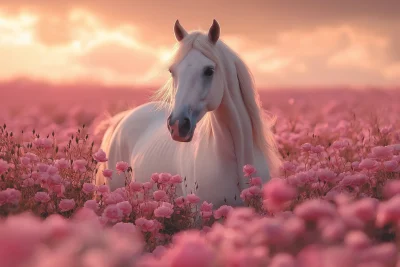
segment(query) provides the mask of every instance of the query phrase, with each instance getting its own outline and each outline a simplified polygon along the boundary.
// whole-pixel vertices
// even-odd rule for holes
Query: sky
[[[400,1],[396,0],[298,0],[294,1],[284,0],[204,0],[200,1],[170,0],[139,1],[135,0],[11,0],[0,0],[0,79],[5,80],[22,77],[59,83],[65,83],[85,81],[114,85],[141,85],[160,86],[170,77],[166,63],[176,42],[172,28],[177,18],[186,30],[208,30],[214,18],[221,26],[221,39],[236,51],[248,65],[253,74],[257,87],[335,86],[339,85],[362,86],[395,86],[400,84]]]

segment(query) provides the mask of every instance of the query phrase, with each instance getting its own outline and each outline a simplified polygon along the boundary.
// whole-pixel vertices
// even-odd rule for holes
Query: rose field
[[[260,91],[263,108],[276,117],[273,130],[282,159],[280,173],[264,185],[251,165],[243,165],[243,177],[248,183],[248,188],[242,191],[240,197],[245,203],[243,207],[216,206],[192,194],[182,197],[176,196],[175,189],[186,181],[179,173],[155,173],[143,184],[132,181],[125,187],[111,192],[106,185],[96,186],[92,184],[98,163],[107,161],[107,155],[99,148],[103,132],[97,126],[108,116],[148,101],[151,90],[129,90],[122,88],[98,88],[89,85],[85,89],[73,86],[51,88],[47,85],[21,81],[0,85],[0,267],[123,267],[143,266],[190,267],[248,266],[293,267],[363,267],[400,266],[400,90],[369,89],[361,90],[339,89],[311,90],[301,89]],[[107,178],[113,172],[125,173],[127,180],[131,178],[131,166],[126,162],[119,162],[116,166],[101,172]]]

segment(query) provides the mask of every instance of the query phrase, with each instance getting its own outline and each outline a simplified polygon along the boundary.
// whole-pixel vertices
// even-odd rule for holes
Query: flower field
[[[339,89],[315,90],[277,90],[261,92],[263,107],[277,117],[273,129],[283,161],[279,175],[264,185],[251,165],[243,165],[243,179],[247,180],[248,186],[240,196],[245,203],[245,207],[215,206],[193,194],[183,197],[176,196],[175,190],[184,180],[179,174],[155,173],[143,184],[132,181],[124,188],[111,192],[106,185],[96,187],[92,183],[98,162],[107,161],[107,156],[99,147],[102,134],[94,130],[108,113],[112,115],[122,110],[145,102],[149,94],[143,92],[112,89],[90,90],[73,89],[43,90],[39,88],[19,88],[9,91],[0,101],[0,267],[38,267],[63,266],[102,267],[164,266],[168,267],[201,266],[341,267],[400,266],[400,92],[392,90],[368,90],[360,91]],[[114,168],[103,171],[102,175],[109,178],[112,172],[123,172],[129,181],[131,175],[129,163],[119,162]]]

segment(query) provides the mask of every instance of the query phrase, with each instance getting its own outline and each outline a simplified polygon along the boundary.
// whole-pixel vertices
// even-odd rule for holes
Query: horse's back
[[[142,136],[148,132],[148,128],[152,127],[156,124],[158,124],[163,120],[167,113],[165,108],[158,108],[159,104],[158,102],[150,102],[139,106],[131,110],[122,112],[114,116],[111,120],[112,122],[104,135],[101,147],[107,155],[109,160],[103,167],[103,168],[115,169],[117,162],[124,161],[130,163],[131,154],[135,146],[140,140]],[[110,186],[111,190],[113,190],[124,185],[124,176],[114,172],[111,180],[105,181],[102,179],[97,178],[96,184],[100,184],[103,181]],[[100,177],[103,174],[99,173]]]

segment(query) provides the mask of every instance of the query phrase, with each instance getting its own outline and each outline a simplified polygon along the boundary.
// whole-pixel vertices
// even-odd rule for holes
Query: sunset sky
[[[10,1],[0,0],[0,79],[5,80],[18,77],[26,77],[60,83],[86,81],[123,85],[161,85],[170,76],[164,64],[176,41],[173,32],[173,24],[177,18],[186,30],[207,30],[215,17],[221,25],[221,39],[239,53],[251,69],[258,87],[281,86],[324,86],[347,85],[361,86],[366,85],[387,86],[400,85],[400,0],[337,0],[333,1],[313,0],[282,0],[278,1],[260,0],[204,0],[200,1],[176,0],[155,0],[147,1],[125,0],[14,0]]]

